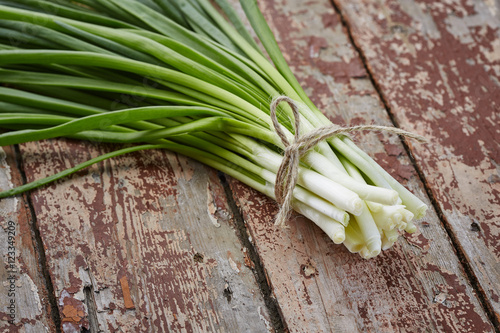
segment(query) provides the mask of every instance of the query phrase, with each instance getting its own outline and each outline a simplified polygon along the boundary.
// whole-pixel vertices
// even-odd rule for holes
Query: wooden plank
[[[53,332],[55,327],[51,315],[51,310],[44,278],[39,263],[39,255],[36,251],[36,245],[32,238],[32,229],[31,217],[27,203],[23,197],[0,199],[0,252],[2,260],[0,267],[0,279],[1,283],[0,294],[0,332]],[[11,147],[5,147],[4,149],[0,148],[0,189],[4,190],[22,184],[21,177],[15,161],[15,154]]]
[[[406,236],[392,249],[371,260],[364,260],[350,253],[342,246],[335,245],[313,224],[301,217],[294,217],[288,223],[289,229],[274,228],[273,218],[278,209],[274,202],[234,180],[231,184],[237,202],[247,223],[249,234],[257,249],[286,324],[291,332],[444,332],[489,332],[493,329],[472,288],[436,214],[432,209],[424,220],[417,222],[420,232]],[[391,123],[377,93],[368,78],[358,54],[352,46],[338,16],[328,1],[266,0],[259,3],[292,68],[315,102],[335,122],[344,125],[373,123],[387,125]],[[424,188],[398,139],[380,134],[363,134],[356,137],[363,148],[415,193],[429,203]]]
[[[245,331],[268,332],[269,316],[251,269],[245,265],[245,252],[236,234],[231,212],[226,203],[224,192],[215,171],[175,154],[158,151],[147,151],[107,161],[49,187],[33,192],[32,198],[47,256],[47,260],[60,310],[63,330],[67,332],[80,332],[83,327],[91,331],[116,332],[168,331],[183,332],[228,332]],[[72,141],[56,140],[21,145],[28,182],[49,175],[117,147]]]
[[[361,49],[386,101],[399,124],[403,127],[425,135],[432,143],[426,145],[412,144],[412,151],[443,214],[446,223],[452,232],[460,249],[467,259],[489,305],[495,313],[497,323],[500,322],[500,67],[500,3],[496,1],[471,0],[467,1],[425,2],[411,0],[381,1],[359,0],[353,1],[335,0],[351,28],[354,39]]]

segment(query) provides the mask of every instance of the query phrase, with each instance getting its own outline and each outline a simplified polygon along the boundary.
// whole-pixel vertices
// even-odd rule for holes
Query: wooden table
[[[288,229],[274,228],[272,221],[278,207],[271,200],[235,180],[187,158],[165,151],[141,152],[101,163],[55,184],[20,197],[0,200],[0,249],[4,263],[0,271],[3,288],[0,294],[1,332],[157,332],[439,332],[499,332],[500,311],[500,2],[492,0],[448,0],[444,1],[388,0],[262,0],[258,2],[296,75],[314,101],[334,122],[344,125],[369,124],[393,125],[427,136],[429,144],[418,144],[382,134],[356,134],[356,141],[400,181],[431,206],[428,215],[417,223],[419,232],[404,236],[393,249],[367,261],[334,244],[305,217],[291,217]],[[64,140],[53,140],[5,148],[1,156],[0,185],[4,189],[49,175],[117,147]],[[15,231],[15,260],[9,264],[9,231]],[[10,325],[10,300],[15,299],[15,321]]]

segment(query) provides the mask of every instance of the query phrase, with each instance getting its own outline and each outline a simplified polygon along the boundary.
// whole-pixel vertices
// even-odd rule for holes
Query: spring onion
[[[285,147],[275,131],[270,115],[272,99],[285,94],[300,106],[301,134],[332,124],[312,103],[290,70],[255,0],[242,0],[240,4],[265,50],[261,50],[227,0],[192,0],[188,1],[168,0],[62,0],[55,3],[45,0],[5,0],[0,5],[0,125],[5,131],[0,137],[1,146],[61,137],[127,144],[124,148],[98,157],[52,176],[0,193],[1,198],[19,194],[47,184],[105,159],[144,149],[166,149],[188,156],[226,173],[274,199],[274,185]],[[424,217],[427,206],[395,180],[345,135],[338,135],[320,143],[301,158],[292,203],[294,209],[314,222],[337,244],[343,243],[351,252],[370,258],[391,247],[403,231],[414,232],[416,228],[412,220]],[[288,103],[278,105],[278,122],[290,142],[296,130],[294,116]]]

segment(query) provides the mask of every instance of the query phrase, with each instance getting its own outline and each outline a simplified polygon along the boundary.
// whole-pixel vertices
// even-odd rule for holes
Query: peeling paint
[[[89,329],[89,324],[87,318],[87,311],[84,303],[71,296],[66,290],[63,290],[59,298],[59,303],[61,319],[63,326],[69,331],[75,330],[79,332],[83,328]]]
[[[245,287],[228,280],[244,275],[253,264],[245,252],[239,253],[238,239],[231,232],[231,218],[220,201],[221,187],[211,172],[213,188],[200,177],[208,170],[175,154],[153,152],[102,163],[43,190],[35,191],[33,198],[43,240],[47,248],[47,257],[64,317],[63,330],[76,332],[85,325],[86,310],[81,300],[82,288],[90,282],[104,296],[96,301],[101,310],[99,317],[110,331],[136,331],[146,327],[179,331],[236,331],[250,321],[251,327],[270,328],[265,306],[257,305],[258,312],[242,311],[244,320],[234,317],[239,295],[245,292]],[[332,244],[319,229],[303,218],[294,216],[288,230],[277,230],[271,221],[278,208],[272,201],[232,180],[231,185],[237,195],[250,235],[266,268],[267,278],[290,330],[312,331],[331,330],[386,331],[426,329],[449,331],[490,331],[489,326],[462,273],[444,232],[439,228],[432,238],[423,232],[407,237],[408,244],[400,244],[372,262],[352,257],[344,248]],[[482,232],[472,236],[484,238],[486,247],[495,249],[499,226],[489,222],[497,216],[494,210],[465,204],[451,193],[460,186],[470,193],[488,193],[487,201],[497,204],[498,193],[490,190],[495,181],[493,164],[498,162],[490,141],[498,132],[494,109],[498,104],[486,104],[496,91],[491,78],[494,65],[478,86],[461,80],[463,68],[472,73],[496,57],[496,45],[454,62],[434,61],[432,50],[443,48],[452,52],[459,50],[458,44],[442,46],[441,39],[449,35],[448,28],[458,31],[461,44],[473,43],[469,27],[474,27],[481,38],[492,38],[494,24],[479,24],[470,5],[452,13],[448,10],[461,1],[425,4],[407,0],[401,12],[393,3],[385,13],[375,10],[373,15],[357,15],[359,24],[368,23],[371,29],[365,29],[360,42],[374,41],[386,46],[387,55],[394,59],[384,76],[374,77],[378,83],[390,82],[389,102],[394,110],[415,108],[404,120],[414,120],[415,129],[444,145],[435,152],[424,151],[420,156],[428,157],[427,168],[440,170],[431,181],[433,188],[443,188],[444,197],[438,196],[447,213],[460,211],[454,217],[468,227],[472,217],[479,218]],[[290,0],[262,3],[265,13],[275,19],[269,21],[300,80],[330,118],[347,122],[388,120],[367,77],[363,64],[345,34],[340,20],[327,2]],[[112,148],[102,147],[89,149],[86,144],[61,140],[24,145],[28,179],[38,178]],[[377,136],[366,136],[378,161],[392,167],[391,173],[420,191],[415,174],[400,145],[382,144]],[[217,226],[217,232],[233,236],[220,248],[214,247],[210,253],[204,243],[226,240],[202,226]],[[358,4],[354,1],[347,4],[359,11],[377,9],[384,2]],[[477,117],[486,115],[490,125],[484,133],[477,133]],[[426,263],[441,260],[441,254],[451,268]],[[404,99],[408,91],[420,96],[418,100]],[[368,49],[367,57],[379,57],[379,50]],[[437,228],[437,218],[432,216],[427,228]],[[475,118],[473,111],[483,107],[488,110]],[[456,116],[457,124],[448,123],[449,114]],[[493,14],[496,5],[488,2],[487,10]],[[204,253],[204,261],[192,260],[199,253]],[[454,133],[464,133],[465,139],[457,140]],[[256,297],[245,294],[245,302],[251,302]],[[415,67],[415,59],[422,59],[422,65]],[[480,179],[479,184],[467,183],[474,178]],[[418,118],[434,124],[430,128]],[[459,180],[455,179],[456,174],[467,176]],[[302,264],[304,275],[297,274]],[[435,11],[444,14],[434,18]],[[352,117],[351,109],[359,113]],[[228,252],[228,260],[221,260]]]
[[[47,291],[39,269],[38,259],[31,234],[28,207],[23,198],[17,197],[0,199],[0,253],[2,257],[2,265],[0,265],[0,279],[3,292],[0,293],[0,331],[17,332],[47,332],[54,329],[54,324],[48,311],[49,307],[46,295]],[[10,189],[22,184],[21,175],[16,167],[15,154],[12,147],[0,148],[0,190]],[[10,311],[6,308],[14,300],[16,305],[14,323],[10,325]],[[12,250],[13,246],[15,250],[15,262],[10,261]],[[14,280],[15,291],[12,295],[11,288],[12,277]]]
[[[126,309],[135,309],[135,306],[131,296],[128,281],[126,276],[123,276],[120,280],[121,289],[123,294],[124,305]]]
[[[494,181],[500,152],[500,125],[498,118],[500,103],[497,68],[500,64],[500,22],[498,2],[474,0],[458,0],[442,2],[424,2],[411,0],[389,1],[356,0],[352,1],[336,0],[350,26],[353,37],[365,56],[374,78],[398,123],[402,127],[426,136],[433,144],[423,145],[411,143],[410,148],[427,180],[429,187],[441,208],[461,247],[473,264],[473,269],[483,289],[496,284],[500,278],[499,271],[491,269],[500,259],[500,227],[499,223],[500,185]],[[408,28],[407,42],[391,34],[389,27],[394,22]],[[481,227],[481,232],[470,232],[470,224],[476,220]],[[478,256],[488,263],[485,268],[475,265],[474,260]],[[413,57],[409,63],[400,63],[398,57]],[[414,53],[407,46],[408,41],[413,45],[420,45]],[[500,313],[500,304],[492,303],[496,313]],[[386,13],[381,20],[380,12]]]
[[[55,293],[62,294],[60,310],[65,319],[63,326],[67,329],[79,331],[88,324],[84,287],[92,287],[98,325],[110,331],[122,331],[131,332],[148,330],[197,331],[245,331],[249,327],[265,327],[256,310],[258,305],[264,304],[260,294],[251,291],[257,288],[252,272],[245,266],[237,264],[244,261],[239,241],[231,225],[231,217],[217,174],[212,170],[184,157],[161,151],[147,151],[120,157],[95,166],[56,184],[33,192],[33,202],[50,270],[53,277]],[[55,173],[67,165],[66,158],[74,163],[117,148],[110,145],[95,146],[69,140],[52,140],[22,145],[28,177],[40,177]],[[227,303],[219,284],[225,279],[229,281],[233,295],[231,304]],[[233,260],[240,273],[234,274],[228,260],[219,260],[218,253],[232,252]],[[207,209],[210,196],[212,211],[221,227],[213,229]],[[197,253],[203,253],[203,259],[200,263],[193,259]],[[234,312],[232,306],[237,306],[240,311]],[[44,163],[43,158],[53,159]]]
[[[334,245],[313,225],[299,216],[288,221],[289,230],[276,230],[272,224],[272,217],[276,212],[276,206],[272,201],[233,180],[231,186],[267,274],[268,279],[289,329],[300,331],[372,331],[376,332],[411,331],[447,331],[458,332],[491,331],[488,320],[463,272],[437,216],[430,211],[428,220],[422,222],[422,232],[410,236],[374,260],[366,261],[351,255],[342,247]],[[461,70],[461,62],[436,62],[434,54],[422,55],[439,46],[445,34],[441,28],[443,20],[434,16],[434,9],[427,3],[403,1],[408,11],[426,21],[415,23],[393,2],[386,5],[384,1],[334,1],[340,9],[348,8],[345,18],[363,26],[362,32],[355,36],[361,46],[373,40],[388,47],[384,51],[388,58],[382,83],[388,81],[393,95],[389,96],[389,102],[395,100],[394,95],[405,96],[410,91],[421,99],[411,104],[420,117],[428,117],[429,121],[444,122],[450,112],[446,107],[450,101],[450,95],[465,100],[458,113],[469,116],[476,102],[465,97],[465,89],[457,90],[456,73]],[[291,0],[259,3],[271,26],[287,59],[294,59],[292,69],[318,106],[336,123],[356,124],[370,122],[391,124],[369,81],[363,85],[364,77],[353,78],[335,66],[341,53],[349,54],[341,40],[342,28],[334,25],[337,19],[322,19],[329,27],[317,27],[318,21],[311,18],[315,13],[328,11],[322,3],[314,1],[302,2]],[[384,135],[362,134],[360,145],[368,151],[399,180],[423,198],[425,191],[419,182],[415,171],[397,139],[387,139]],[[310,258],[314,259],[318,273],[308,278],[298,273],[297,263],[304,264]],[[427,260],[442,261],[446,271],[457,279],[447,283],[441,274],[425,264]],[[335,47],[321,47],[319,52],[311,52],[309,34],[319,38],[323,37]],[[449,307],[431,305],[437,289],[448,295]],[[381,50],[374,48],[363,48],[366,57],[378,59]],[[448,156],[456,152],[443,149],[441,162],[449,168]],[[424,124],[415,129],[405,123],[404,128],[426,134]],[[459,128],[452,128],[442,134],[450,137]],[[454,296],[447,288],[450,284],[458,288]],[[431,86],[439,87],[436,92],[430,90]],[[414,66],[418,59],[424,65]],[[460,317],[458,324],[450,320]],[[468,127],[471,136],[477,135]],[[374,76],[376,83],[382,78]]]
[[[217,210],[217,208],[213,200],[210,189],[209,184],[207,184],[207,210],[210,220],[214,226],[218,228],[221,226],[216,216]]]
[[[237,272],[235,273],[240,273],[241,264],[239,263],[237,264],[234,260],[230,251],[228,251],[228,258],[229,264],[233,271]]]

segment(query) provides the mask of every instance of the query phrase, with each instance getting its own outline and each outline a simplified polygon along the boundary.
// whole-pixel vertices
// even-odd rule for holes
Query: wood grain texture
[[[245,253],[233,229],[232,215],[225,200],[225,195],[215,171],[175,154],[158,151],[146,151],[107,161],[48,187],[33,192],[32,197],[60,310],[63,330],[67,332],[80,332],[83,328],[108,332],[222,332],[268,332],[268,314],[252,272],[245,264]],[[117,147],[72,141],[56,140],[21,145],[28,182],[49,175]]]
[[[65,332],[93,331],[270,332],[269,316],[250,268],[253,265],[235,233],[233,218],[215,170],[169,152],[147,151],[107,161],[31,194]],[[274,228],[272,221],[277,209],[274,202],[234,180],[229,181],[248,229],[248,234],[258,253],[289,332],[491,332],[493,329],[465,274],[436,213],[432,210],[424,220],[418,222],[419,232],[406,236],[392,249],[368,262],[334,244],[308,220],[295,215],[289,222],[290,229]],[[349,125],[370,123],[391,125],[384,107],[329,0],[259,0],[259,4],[278,39],[287,60],[316,104],[336,123]],[[460,100],[450,112],[471,126],[449,125],[436,109],[424,117],[408,112],[397,116],[403,127],[432,137],[439,153],[415,145],[418,159],[428,156],[426,174],[430,169],[439,172],[429,182],[443,208],[450,205],[456,223],[462,223],[469,206],[464,200],[456,208],[457,186],[465,186],[469,193],[487,193],[487,196],[472,200],[494,201],[498,180],[491,167],[498,159],[485,160],[485,156],[495,156],[495,112],[473,117],[468,114],[472,86],[493,95],[497,41],[482,47],[479,58],[466,58],[464,63],[437,65],[429,77],[437,73],[444,79],[438,86]],[[360,21],[357,38],[366,33],[371,70],[383,50],[368,43],[377,40],[372,36],[390,26],[389,32],[378,36],[380,44],[393,46],[392,56],[382,62],[388,71],[401,63],[429,70],[428,63],[438,56],[425,55],[445,48],[448,38],[438,25],[409,0],[400,2],[406,4],[407,16],[421,20],[414,29],[418,38],[420,29],[429,33],[431,43],[415,44],[413,58],[404,52],[413,43],[403,39],[410,34],[403,24],[387,25],[371,32],[372,14],[382,22],[397,12],[398,4],[390,2],[387,15],[376,8],[385,8],[382,0],[365,12],[354,5],[350,21]],[[21,145],[28,181],[49,175],[117,147],[61,139]],[[380,134],[356,135],[356,141],[399,180],[426,201],[425,190],[398,139]],[[476,274],[484,274],[483,287],[493,291],[490,302],[498,301],[495,270],[498,271],[495,237],[499,227],[492,221],[474,220],[479,231],[468,230],[471,224],[466,216],[465,236],[457,233],[460,240],[481,242],[474,253],[486,253],[485,264],[494,264],[484,268],[479,261]],[[406,97],[409,91],[421,99],[413,99],[411,104],[390,104],[432,109],[434,94],[426,85],[429,79],[421,73],[401,74],[408,84],[383,95],[389,101]],[[492,133],[493,140],[485,141],[489,134],[477,138],[479,146],[455,147],[452,130],[465,128],[471,136],[484,118],[494,124],[481,130]],[[478,19],[459,11],[449,20],[462,41],[474,40]],[[23,316],[27,317],[15,330],[42,332],[53,328],[44,308]],[[480,88],[471,77],[467,87],[459,80],[464,64],[484,65],[484,57],[494,57]],[[452,171],[489,180],[476,184],[449,183]],[[398,83],[399,71],[383,72],[388,78],[376,76],[377,82]],[[494,33],[495,14],[485,29],[487,38]],[[439,122],[448,124],[444,138],[437,135]],[[459,6],[459,0],[444,2],[440,10]],[[365,6],[365,2],[338,2],[339,8],[357,4]],[[445,46],[435,49],[428,46],[440,38]],[[468,161],[478,158],[479,164],[471,168]],[[25,294],[36,300],[35,288]],[[447,97],[435,97],[439,106]],[[477,8],[494,8],[493,2]],[[31,272],[28,276],[39,285]]]
[[[418,223],[419,233],[404,236],[394,248],[371,260],[366,261],[350,253],[342,246],[336,246],[313,224],[301,217],[291,218],[288,230],[273,227],[273,217],[277,210],[275,203],[236,181],[231,181],[232,188],[248,227],[249,233],[257,249],[285,321],[291,332],[486,332],[493,330],[458,260],[436,213],[431,209],[427,217]],[[360,58],[351,44],[338,16],[328,1],[262,0],[259,4],[293,70],[316,104],[335,122],[341,125],[373,123],[387,125],[391,123],[378,95],[367,76]],[[399,180],[427,202],[424,189],[399,140],[380,134],[356,135],[356,141]]]
[[[335,0],[352,30],[353,38],[362,51],[382,93],[397,121],[401,126],[428,137],[432,144],[426,145],[412,144],[412,151],[449,226],[472,268],[489,303],[500,321],[500,5],[498,1],[477,0],[461,1],[417,1],[413,0],[385,1],[358,0],[354,1]]]
[[[0,204],[0,252],[2,260],[0,267],[0,332],[53,332],[55,327],[50,313],[50,307],[47,296],[47,291],[39,263],[39,257],[32,236],[31,218],[27,203],[23,197],[1,199]],[[5,190],[22,184],[21,177],[15,161],[15,154],[11,147],[5,147],[4,149],[0,148],[0,189]]]

